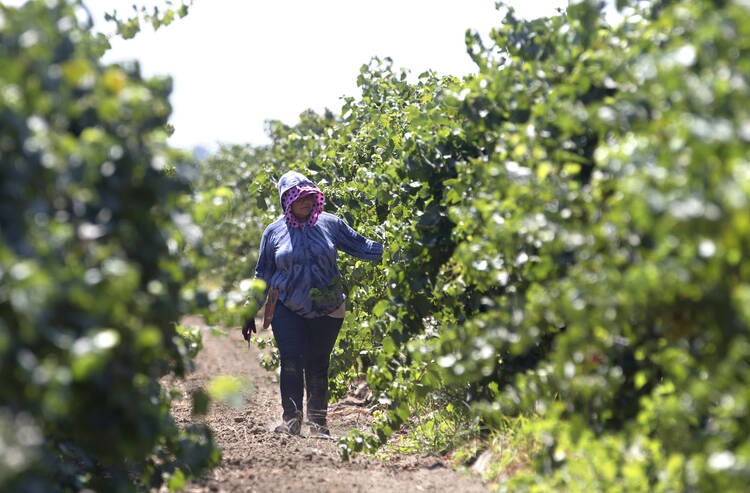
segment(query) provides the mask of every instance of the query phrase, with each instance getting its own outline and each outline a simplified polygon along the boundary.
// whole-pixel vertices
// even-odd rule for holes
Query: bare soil
[[[201,326],[204,346],[197,358],[195,371],[184,380],[171,382],[171,386],[180,389],[184,398],[173,403],[173,414],[178,423],[185,424],[198,420],[208,423],[222,452],[221,464],[202,478],[187,485],[185,492],[389,492],[484,492],[489,490],[477,476],[451,469],[446,459],[432,455],[396,455],[386,460],[359,455],[344,463],[339,457],[336,441],[305,436],[308,430],[303,426],[303,436],[296,437],[274,433],[274,428],[280,423],[281,407],[276,373],[268,372],[259,366],[261,353],[256,347],[248,348],[238,329],[223,337],[206,329],[199,318],[183,320],[186,325]],[[212,378],[220,374],[237,376],[252,383],[252,389],[243,408],[235,409],[223,403],[212,403],[207,416],[195,417],[191,415],[190,392],[199,387],[205,387]],[[366,429],[372,418],[360,395],[351,395],[330,406],[328,422],[333,436],[343,436],[353,429]]]

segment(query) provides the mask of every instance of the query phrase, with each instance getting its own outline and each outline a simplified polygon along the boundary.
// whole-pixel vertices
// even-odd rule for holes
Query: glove
[[[250,319],[246,321],[242,328],[242,334],[244,339],[250,344],[250,336],[251,338],[250,332],[255,333],[257,332],[254,318],[250,318]]]

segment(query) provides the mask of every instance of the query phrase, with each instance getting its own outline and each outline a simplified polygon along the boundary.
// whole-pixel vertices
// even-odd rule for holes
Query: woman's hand
[[[249,332],[256,333],[257,331],[254,318],[251,318],[245,322],[242,328],[242,334],[244,339],[248,342],[248,347],[250,344],[250,340],[251,336]]]

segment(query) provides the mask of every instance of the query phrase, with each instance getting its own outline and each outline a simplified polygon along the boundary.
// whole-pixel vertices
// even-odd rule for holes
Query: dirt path
[[[252,382],[254,389],[243,409],[235,409],[223,404],[212,404],[208,415],[204,418],[214,431],[215,438],[223,453],[222,464],[199,481],[189,484],[184,491],[193,492],[386,492],[390,493],[422,491],[483,492],[489,491],[477,477],[449,469],[441,458],[432,456],[396,456],[386,462],[373,458],[359,456],[346,463],[339,459],[336,441],[282,435],[272,432],[280,419],[279,393],[274,373],[267,372],[259,366],[260,350],[247,348],[239,333],[223,337],[203,329],[204,348],[197,357],[196,370],[188,378],[173,385],[181,390],[184,397],[197,387],[204,387],[215,375],[224,374],[237,376]],[[369,419],[362,408],[344,403],[332,404],[329,415],[329,425],[333,435],[340,436],[355,428],[365,428]],[[178,424],[192,421],[189,398],[174,402],[173,413]],[[185,324],[196,326],[201,325],[197,319],[190,319]]]

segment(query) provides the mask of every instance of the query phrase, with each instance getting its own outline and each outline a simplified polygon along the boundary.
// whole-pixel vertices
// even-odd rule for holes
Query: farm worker
[[[337,251],[342,251],[364,260],[381,261],[384,245],[363,237],[339,217],[323,211],[325,198],[322,192],[301,173],[289,171],[279,179],[278,189],[284,215],[266,228],[262,236],[255,277],[266,281],[268,296],[266,304],[264,327],[270,322],[281,359],[280,384],[283,422],[276,428],[276,432],[296,435],[300,433],[303,405],[303,388],[307,394],[307,423],[312,434],[327,435],[328,375],[330,356],[345,316],[345,298],[342,276],[337,264]],[[248,323],[242,333],[248,335],[248,325],[254,326],[254,321]]]

